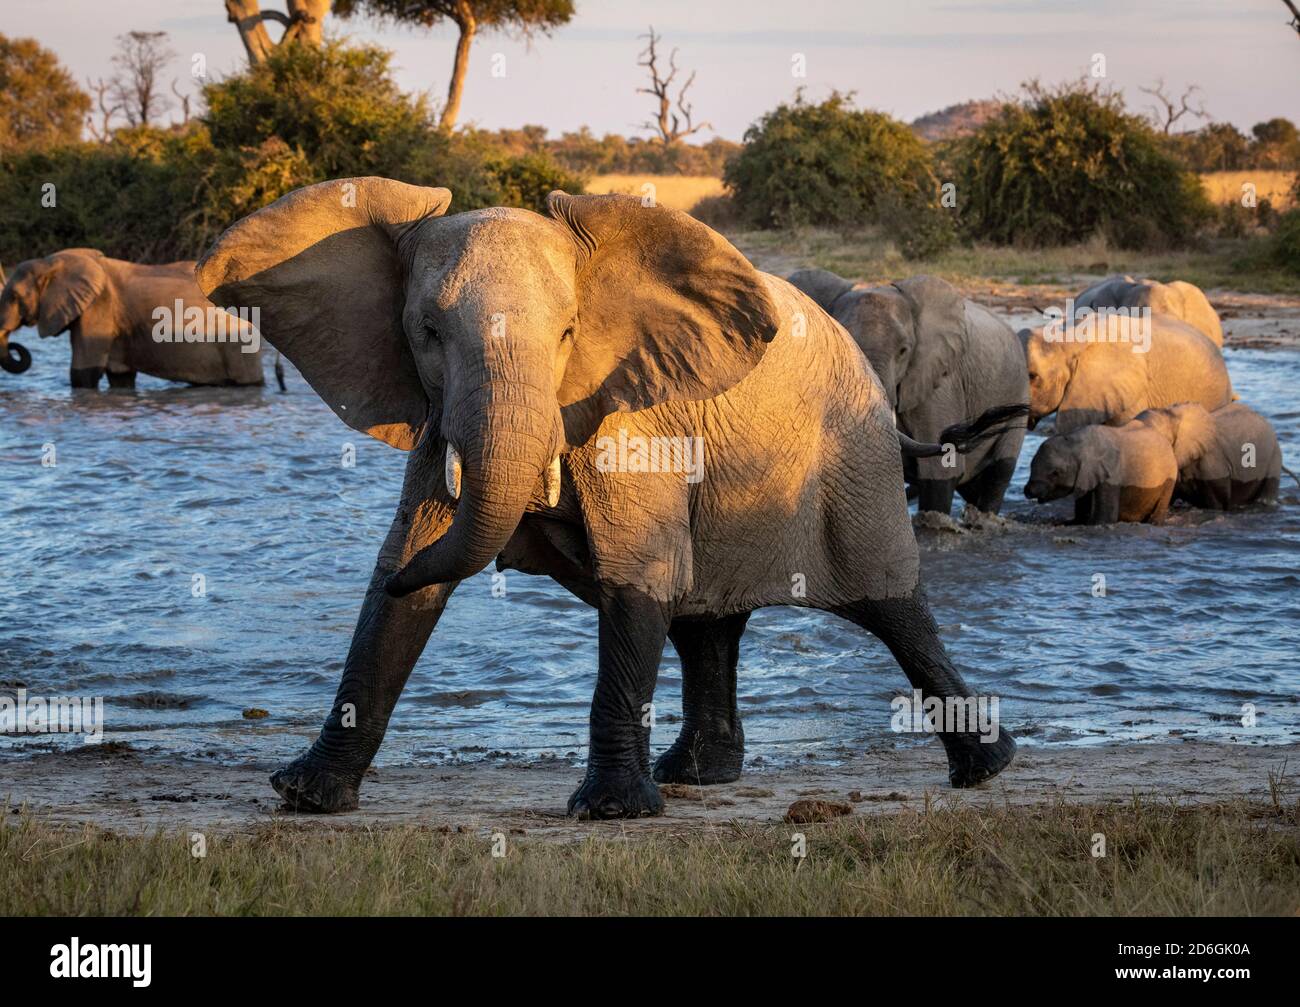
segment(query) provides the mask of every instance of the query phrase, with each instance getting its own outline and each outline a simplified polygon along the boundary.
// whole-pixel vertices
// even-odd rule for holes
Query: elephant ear
[[[559,393],[568,444],[578,446],[591,437],[604,417],[615,411],[637,412],[663,402],[714,398],[739,382],[758,364],[780,325],[779,314],[761,275],[739,251],[717,233],[685,213],[661,207],[645,207],[635,196],[572,196],[556,190],[547,198],[548,213],[568,231],[576,248],[577,334]]]
[[[60,253],[50,257],[51,266],[45,273],[39,300],[37,327],[40,337],[56,336],[69,328],[105,290],[108,277],[97,260],[101,253],[78,250],[73,253]]]
[[[899,412],[903,412],[925,402],[943,380],[943,376],[957,366],[964,349],[966,324],[965,299],[954,286],[936,277],[919,276],[894,284],[909,305],[916,334],[916,344],[909,364],[900,384]]]
[[[1119,485],[1122,470],[1120,450],[1113,429],[1095,426],[1090,426],[1068,435],[1069,442],[1079,458],[1079,467],[1075,485],[1076,492],[1084,493],[1090,492],[1102,484]]]
[[[1167,410],[1173,421],[1174,434],[1172,445],[1179,470],[1182,471],[1218,447],[1217,426],[1212,414],[1198,403],[1182,403]]]
[[[412,449],[428,417],[436,419],[441,407],[439,390],[424,388],[403,325],[406,277],[401,246],[423,220],[443,215],[452,199],[448,189],[414,186],[378,176],[326,181],[290,193],[230,227],[196,265],[197,282],[207,296],[226,310],[257,309],[257,323],[263,337],[290,359],[325,402],[348,425],[402,450]]]

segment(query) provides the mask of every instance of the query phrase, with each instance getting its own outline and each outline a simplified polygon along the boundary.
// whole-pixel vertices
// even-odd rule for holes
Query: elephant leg
[[[104,368],[95,366],[87,367],[74,367],[70,368],[70,386],[75,389],[97,389],[100,381],[105,372]]]
[[[1120,508],[1121,499],[1120,487],[1103,485],[1077,498],[1075,502],[1075,515],[1073,523],[1077,525],[1100,525],[1117,523],[1120,519]]]
[[[590,718],[590,742],[586,777],[568,801],[568,815],[583,819],[625,818],[661,814],[664,804],[651,777],[649,763],[649,709],[671,617],[662,604],[640,592],[626,588],[604,588],[601,593],[599,608],[599,669]]]
[[[958,492],[973,507],[986,513],[995,514],[999,513],[1006,492],[1011,482],[1017,461],[1013,458],[996,458],[989,461],[973,479],[958,487]]]
[[[448,502],[434,496],[430,487],[441,486],[444,441],[431,436],[413,451],[408,461],[402,502],[377,560],[351,642],[335,701],[318,738],[305,753],[272,775],[271,784],[290,807],[302,811],[327,812],[351,810],[357,806],[360,780],[380,747],[390,717],[407,680],[457,583],[432,585],[401,599],[391,597],[383,590],[387,579],[410,557],[444,533],[452,513]]]
[[[955,479],[918,479],[915,484],[917,488],[918,506],[918,511],[932,511],[947,515],[951,512],[952,502],[956,481]]]
[[[740,777],[743,759],[744,735],[736,698],[737,669],[740,641],[750,614],[746,612],[716,620],[674,619],[670,625],[668,635],[682,661],[683,726],[675,743],[655,762],[653,775],[656,782],[704,785],[732,782]]]
[[[914,688],[921,691],[923,701],[932,697],[944,700],[977,698],[952,664],[939,637],[937,628],[922,589],[918,584],[910,596],[880,599],[868,599],[832,611],[873,633],[888,647]],[[972,786],[994,777],[1012,761],[1016,748],[1013,735],[994,724],[994,729],[985,735],[976,730],[942,730],[937,732],[947,754],[951,786],[959,788]]]
[[[134,389],[136,386],[137,371],[120,372],[116,373],[110,371],[107,376],[109,387],[115,389]]]

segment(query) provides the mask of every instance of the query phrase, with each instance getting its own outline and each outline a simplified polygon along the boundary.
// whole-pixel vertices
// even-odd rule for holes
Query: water
[[[233,761],[290,759],[313,739],[334,694],[361,599],[398,495],[405,455],[344,427],[289,366],[289,389],[184,389],[141,376],[137,394],[74,393],[66,387],[68,340],[44,341],[24,332],[36,362],[23,377],[0,376],[0,694],[105,696],[106,737],[147,749]],[[1019,497],[1038,438],[1030,435],[1001,525],[968,533],[920,528],[924,580],[950,652],[977,688],[1001,697],[1001,721],[1031,745],[1184,738],[1276,744],[1300,739],[1300,496],[1287,481],[1281,509],[1216,517],[1181,509],[1164,528],[1075,529],[1047,523],[1053,513]],[[583,757],[596,657],[596,614],[550,581],[511,572],[506,599],[493,598],[489,573],[460,586],[402,698],[378,761],[388,765],[499,758]],[[889,732],[889,700],[907,689],[901,673],[879,642],[829,616],[790,608],[756,612],[743,642],[740,689],[750,761],[836,760],[897,737]],[[1235,385],[1243,398],[1274,420],[1292,469],[1300,470],[1300,351],[1242,350],[1227,353]],[[660,673],[655,750],[672,742],[680,714],[680,669],[670,646]],[[0,753],[61,742],[12,736],[0,739]],[[1258,709],[1255,727],[1241,727],[1243,703]],[[1106,598],[1092,597],[1096,574],[1105,576]],[[252,706],[270,711],[264,720],[243,719]],[[355,447],[355,467],[341,465],[346,446]],[[195,575],[204,577],[205,595],[194,597]],[[58,464],[40,464],[49,443]]]

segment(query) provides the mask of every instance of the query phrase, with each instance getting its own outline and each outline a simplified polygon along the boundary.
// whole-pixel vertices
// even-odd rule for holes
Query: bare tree
[[[1143,87],[1138,89],[1155,98],[1157,103],[1152,105],[1152,118],[1156,126],[1162,129],[1165,134],[1169,134],[1177,122],[1187,116],[1202,119],[1209,118],[1203,105],[1192,103],[1194,97],[1200,89],[1197,85],[1190,85],[1177,100],[1166,94],[1163,78],[1158,78],[1154,86],[1150,88]]]
[[[1292,19],[1289,25],[1300,35],[1300,11],[1292,0],[1282,0],[1292,15]]]
[[[191,95],[182,93],[178,88],[176,79],[172,79],[171,90],[177,99],[181,110],[181,126],[189,121],[191,117]]]
[[[162,92],[160,74],[175,57],[176,53],[167,46],[167,32],[159,32],[132,31],[117,37],[118,51],[111,61],[118,71],[109,81],[109,89],[112,99],[130,126],[147,126],[169,106],[169,101]]]
[[[319,47],[323,40],[323,21],[330,11],[332,0],[285,0],[288,13],[272,10],[262,11],[257,0],[225,0],[228,20],[236,25],[251,65],[255,66],[264,62],[276,46],[298,42]],[[272,42],[265,21],[273,21],[283,26],[285,31],[278,43]]]
[[[647,39],[647,45],[640,55],[638,65],[647,68],[651,78],[651,86],[637,89],[638,93],[650,94],[656,98],[658,105],[657,120],[644,122],[641,127],[656,131],[664,147],[670,147],[689,135],[711,127],[710,123],[693,124],[692,117],[693,105],[686,103],[686,95],[696,76],[693,70],[679,91],[674,112],[670,89],[679,71],[676,61],[678,51],[675,47],[670,54],[667,76],[661,76],[657,63],[657,46],[661,39],[650,25],[648,34],[638,37]]]
[[[86,128],[95,141],[106,142],[111,136],[113,120],[121,111],[121,106],[112,98],[112,82],[101,79],[91,80],[87,78],[87,87],[93,96],[95,111],[99,117],[96,123],[95,114],[86,115]]]

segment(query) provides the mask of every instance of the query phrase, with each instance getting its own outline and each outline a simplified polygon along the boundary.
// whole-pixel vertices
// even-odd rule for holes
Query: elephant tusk
[[[462,464],[461,457],[453,446],[448,442],[445,460],[445,477],[447,490],[453,499],[459,499],[462,481]]]
[[[543,478],[547,505],[552,508],[558,505],[561,488],[561,461],[560,456],[556,455],[544,473]]]

